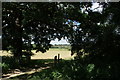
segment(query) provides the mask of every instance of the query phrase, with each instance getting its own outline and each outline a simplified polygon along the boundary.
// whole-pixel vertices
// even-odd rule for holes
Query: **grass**
[[[55,48],[51,48],[50,50],[44,53],[39,52],[37,53],[36,54],[35,50],[33,50],[31,51],[35,54],[31,57],[31,63],[27,64],[24,65],[26,65],[30,68],[35,68],[35,66],[36,64],[39,68],[42,64],[43,65],[47,62],[53,62],[54,61],[54,57],[57,56],[59,55],[57,54],[60,54],[60,58],[67,60],[69,60],[73,58],[73,56],[71,56],[71,52],[67,49],[61,49]],[[8,71],[8,69],[12,70],[10,69],[15,69],[19,67],[19,65],[16,65],[18,64],[14,62],[14,58],[12,58],[12,54],[9,53],[11,52],[4,51],[0,51],[0,56],[2,56],[2,60],[3,58],[1,65],[0,66],[2,66],[4,74],[5,73],[9,72]]]
[[[75,56],[71,56],[71,52],[67,49],[60,48],[62,49],[56,48],[50,48],[47,52],[43,53],[41,52],[37,52],[37,54],[35,50],[33,50],[31,51],[35,54],[30,58],[34,60],[35,59],[54,59],[54,56],[58,56],[58,54],[60,54],[60,58],[64,59],[68,59],[66,60],[71,59]],[[13,56],[9,53],[11,52],[4,51],[0,51],[0,56]]]
[[[106,58],[105,59],[103,63],[102,59],[99,59],[99,57],[92,59],[90,58],[92,57],[87,57],[90,55],[83,56],[85,57],[80,57],[78,60],[77,58],[74,60],[70,60],[73,56],[71,58],[71,52],[66,49],[51,49],[45,53],[41,53],[41,52],[36,53],[35,52],[35,50],[31,51],[35,53],[36,54],[33,56],[31,62],[24,65],[23,72],[25,68],[25,70],[29,70],[29,68],[34,69],[36,69],[40,67],[52,66],[48,69],[43,70],[39,72],[38,72],[28,75],[29,74],[16,77],[9,79],[10,80],[104,80],[102,79],[109,80],[113,80],[115,77],[115,80],[120,80],[119,76],[120,74],[120,66],[119,62],[115,62],[107,63],[105,62]],[[5,59],[3,59],[4,63],[0,65],[3,66],[4,71],[6,72],[10,67],[10,69],[16,66],[16,63],[12,62],[13,61],[11,57],[9,55],[8,57],[4,56]],[[55,66],[56,65],[51,64],[51,62],[55,61],[53,60],[55,55],[57,55],[60,54],[60,57],[64,60],[61,60],[61,62]],[[50,64],[46,64],[46,63],[50,63]],[[21,68],[20,68],[21,70],[23,69]],[[7,52],[6,54],[8,54]],[[66,60],[67,59],[69,60]]]
[[[70,59],[74,57],[71,56],[71,52],[65,49],[50,49],[50,50],[44,53],[38,52],[39,53],[35,53],[35,50],[31,51],[36,54],[31,57],[33,59],[54,59],[54,56],[58,56],[56,55],[60,54],[60,58],[65,59]]]
[[[9,79],[10,80],[73,80],[69,78],[71,77],[68,77],[66,74],[65,76],[66,72],[67,71],[63,72],[63,71],[68,69],[66,69],[67,67],[64,66],[68,66],[66,64],[70,63],[71,62],[67,60],[63,60],[62,62],[55,67],[52,67],[48,69],[43,70],[39,72],[33,73],[35,74],[28,75],[24,75],[16,77]],[[62,68],[64,67],[65,67],[66,68]]]
[[[22,71],[26,71],[30,69],[36,69],[40,67],[45,67],[51,65],[52,65],[51,62],[54,62],[54,58],[56,55],[57,57],[59,53],[60,54],[60,58],[62,58],[64,60],[69,60],[73,59],[74,56],[71,56],[71,52],[67,49],[59,48],[50,48],[47,52],[43,53],[40,52],[36,53],[35,50],[33,50],[31,51],[35,54],[32,56],[31,55],[31,59],[30,63],[28,63],[22,66],[20,66],[20,69],[19,66],[20,65],[16,65],[18,64],[12,61],[14,61],[12,57],[12,53],[11,55],[10,52],[4,51],[0,51],[0,56],[2,56],[3,60],[2,64],[1,65],[3,68],[3,73],[5,73],[5,74],[10,72],[15,69],[19,69]],[[61,73],[56,71],[57,70],[51,69],[50,70],[46,70],[41,73],[38,74],[41,74],[42,77],[40,78],[42,79],[44,78],[44,74],[48,76],[48,78],[51,78],[52,76],[52,80],[54,77],[54,79],[58,77],[63,76]],[[31,76],[30,80],[34,79],[32,80],[38,79],[33,77],[36,77],[36,75],[32,77]],[[48,75],[47,73],[54,74],[52,75]],[[45,78],[47,79],[45,80],[51,80],[49,79]],[[19,80],[18,78],[14,79],[17,80],[17,79]],[[45,64],[47,63],[51,63],[49,64]],[[12,80],[14,80],[13,78]]]

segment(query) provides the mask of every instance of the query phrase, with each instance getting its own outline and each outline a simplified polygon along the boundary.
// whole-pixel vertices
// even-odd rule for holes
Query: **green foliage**
[[[44,53],[47,49],[48,50],[51,45],[50,46],[50,41],[56,38],[57,38],[61,39],[63,35],[59,35],[64,33],[63,26],[64,21],[63,18],[64,16],[61,9],[57,9],[59,8],[57,6],[61,4],[57,3],[24,3],[19,2],[15,3],[3,3],[3,9],[2,7],[3,13],[3,39],[3,50],[14,50],[14,54],[20,54],[20,48],[21,50],[23,49],[28,51],[32,49],[33,47],[33,45],[31,45],[31,42],[35,42],[33,43],[37,46],[34,46],[34,49],[36,49],[36,52],[40,51]],[[11,46],[11,49],[8,47]],[[16,16],[17,15],[19,16]],[[14,34],[15,33],[17,34]],[[16,47],[17,46],[19,47]]]
[[[7,56],[2,56],[2,64],[1,62],[2,68],[2,72],[5,73],[10,73],[8,72],[12,69],[16,69],[20,68],[20,64],[19,64],[16,62],[15,62],[13,57]]]
[[[91,72],[94,68],[94,64],[88,64],[87,69],[88,72]]]
[[[27,71],[27,70],[32,68],[33,69],[33,68],[36,69],[40,67],[47,67],[47,66],[50,66],[51,64],[50,65],[49,64],[45,64],[45,63],[50,63],[53,62],[54,60],[51,59],[46,59],[46,60],[40,59],[40,60],[31,60],[29,62],[26,62],[25,60],[23,60],[24,62],[23,62],[20,64],[14,61],[14,57],[10,57],[10,56],[4,56],[2,57],[3,60],[2,60],[2,63],[0,63],[0,67],[2,67],[2,72],[4,75],[5,73],[11,73],[13,70],[18,69],[22,71]],[[24,58],[23,59],[24,59]]]
[[[62,77],[62,74],[57,71],[54,71],[54,73],[53,71],[51,75],[55,78],[59,78],[58,79]]]
[[[20,59],[22,56],[22,50],[25,50],[30,52],[32,48],[36,49],[36,52],[40,51],[44,53],[47,50],[51,47],[50,42],[50,41],[56,39],[54,38],[58,38],[60,40],[63,36],[63,38],[67,37],[71,45],[71,49],[72,55],[77,52],[77,57],[73,60],[69,62],[64,62],[59,65],[59,68],[55,68],[58,70],[53,70],[46,71],[42,74],[38,74],[41,76],[36,76],[33,78],[38,79],[36,78],[45,79],[49,79],[53,80],[57,78],[55,77],[63,78],[63,75],[68,76],[67,79],[69,78],[73,80],[78,80],[82,79],[86,80],[107,79],[113,79],[111,78],[119,79],[120,72],[120,53],[119,55],[120,49],[120,14],[120,2],[116,3],[108,3],[102,2],[98,3],[103,7],[103,9],[100,13],[100,11],[96,11],[89,9],[92,7],[92,3],[38,3],[23,3],[20,2],[16,3],[3,3],[3,9],[2,7],[3,17],[2,15],[3,23],[3,28],[2,26],[3,32],[2,40],[3,42],[3,49],[6,50],[11,50],[16,58]],[[79,25],[75,25],[74,22],[78,22],[81,24]],[[82,57],[84,54],[89,53],[89,55]],[[30,42],[34,42],[34,46],[30,44],[32,43]],[[48,77],[44,76],[48,75]]]
[[[98,61],[98,63],[94,64],[96,63],[89,63],[91,62],[87,59],[89,58],[81,58],[78,60],[79,59],[75,60],[77,59],[73,60],[64,60],[57,65],[56,67],[52,67],[48,69],[43,70],[39,72],[35,73],[31,75],[25,75],[17,77],[20,79],[29,80],[44,80],[42,79],[49,80],[78,80],[82,79],[89,80],[94,80],[105,79],[109,80],[114,79],[118,79],[118,80],[120,79],[119,76],[120,76],[119,73],[120,68],[118,67],[120,67],[119,63],[115,63],[103,65],[100,63],[103,63]],[[118,65],[113,65],[116,64]],[[99,62],[99,66],[98,64]],[[17,79],[16,77],[15,79]],[[85,63],[86,62],[88,63]]]
[[[41,72],[34,75],[31,76],[33,77],[29,77],[28,80],[39,80],[37,79],[42,80],[44,80],[42,79],[47,80],[72,80],[69,78],[65,75],[64,75],[58,71],[53,69],[48,69],[46,70],[45,70]]]
[[[4,63],[0,63],[0,67],[2,67],[2,73],[8,73],[9,67],[9,65]]]

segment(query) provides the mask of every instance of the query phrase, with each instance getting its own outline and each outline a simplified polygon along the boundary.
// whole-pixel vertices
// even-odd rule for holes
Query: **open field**
[[[0,56],[12,56],[10,53],[10,52],[0,50]]]
[[[37,54],[34,49],[33,51],[32,49],[32,51],[35,55],[32,56],[31,59],[54,59],[54,56],[58,56],[56,55],[60,54],[60,58],[65,59],[71,59],[75,56],[71,56],[71,52],[66,49],[51,49],[46,52],[44,53],[39,52]],[[0,52],[0,56],[11,56],[13,55],[9,54],[11,52],[1,51]]]

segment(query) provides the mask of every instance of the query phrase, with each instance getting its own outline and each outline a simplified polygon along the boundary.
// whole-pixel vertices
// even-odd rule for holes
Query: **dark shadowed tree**
[[[37,53],[39,51],[43,52],[47,52],[45,51],[48,50],[51,45],[50,46],[50,41],[56,39],[54,38],[58,38],[60,40],[63,36],[64,38],[66,33],[65,31],[66,27],[67,27],[65,23],[66,21],[64,18],[65,14],[64,16],[63,7],[58,3],[24,3],[19,2],[15,3],[3,3],[2,8],[2,16],[3,26],[2,28],[3,32],[2,36],[3,42],[3,50],[8,50],[12,51],[13,54],[16,59],[20,60],[23,54],[22,50],[24,50],[28,52],[31,52],[32,48],[33,50],[33,46],[31,43],[33,42],[35,46],[34,45],[34,50],[35,48]]]
[[[92,76],[93,80],[96,79],[94,80],[101,78],[101,77],[109,79],[113,78],[118,79],[119,79],[120,72],[119,74],[120,67],[119,63],[120,61],[120,53],[119,55],[120,49],[120,26],[119,28],[120,22],[120,8],[119,10],[120,3],[119,2],[115,3],[99,3],[99,5],[101,5],[103,10],[101,11],[95,11],[91,9],[90,8],[90,3],[86,3],[84,6],[85,8],[82,15],[76,13],[81,11],[82,10],[78,9],[72,8],[71,13],[68,14],[76,16],[76,18],[70,16],[69,20],[70,19],[80,23],[80,25],[76,26],[74,30],[71,30],[71,34],[70,34],[68,39],[69,39],[72,49],[71,48],[72,54],[77,53],[77,60],[78,58],[76,65],[80,65],[78,64],[85,66],[83,65],[93,64],[95,65],[94,69],[92,73],[93,74]],[[83,63],[80,63],[81,57],[81,56],[86,55],[87,52],[87,56],[85,56]],[[70,25],[74,27],[74,25],[72,24]],[[79,67],[80,66],[77,66],[77,70]],[[76,5],[71,5],[74,6]],[[89,6],[87,6],[88,4]],[[72,13],[73,10],[73,14]],[[78,79],[77,77],[76,79]],[[74,10],[75,9],[75,12]]]
[[[2,12],[2,28],[3,32],[2,36],[3,46],[3,50],[10,50],[19,61],[23,54],[22,50],[29,52],[33,49],[33,47],[32,43],[34,43],[34,50],[35,48],[37,53],[39,51],[44,52],[50,48],[50,41],[56,39],[54,38],[58,38],[60,40],[63,36],[63,38],[67,37],[72,48],[71,49],[72,55],[77,52],[77,58],[76,58],[78,62],[72,66],[76,69],[72,72],[74,72],[77,74],[72,74],[73,80],[79,80],[81,76],[77,75],[78,74],[79,74],[81,70],[80,66],[85,66],[90,64],[94,64],[95,65],[93,73],[91,73],[89,80],[90,80],[92,76],[93,80],[96,79],[103,77],[112,78],[119,78],[120,70],[120,53],[119,55],[120,49],[120,3],[111,3],[99,2],[99,7],[103,7],[101,11],[96,11],[97,7],[96,9],[91,9],[91,8],[93,4],[91,3],[84,3],[80,2],[72,3],[62,3],[58,2],[50,3],[28,3],[23,3],[19,2],[15,3],[3,3]],[[86,54],[85,58],[82,58],[83,62],[81,60],[81,56],[82,56]]]

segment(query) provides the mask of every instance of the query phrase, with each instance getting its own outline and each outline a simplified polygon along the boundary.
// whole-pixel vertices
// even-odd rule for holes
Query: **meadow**
[[[51,48],[47,51],[45,53],[39,52],[36,53],[36,50],[32,50],[32,52],[35,54],[31,56],[31,61],[28,63],[24,63],[24,61],[22,66],[14,62],[14,58],[11,56],[13,56],[10,51],[6,52],[8,51],[0,51],[0,55],[2,58],[2,63],[0,63],[0,66],[2,66],[3,77],[5,78],[7,74],[11,74],[11,72],[13,72],[17,69],[22,72],[27,71],[29,71],[31,69],[37,69],[42,67],[53,66],[54,58],[56,55],[57,57],[59,53],[60,55],[60,59],[62,59],[62,61],[71,60],[75,57],[73,56],[71,56],[71,52],[68,48],[69,47],[64,48],[64,46],[53,46],[52,48]]]
[[[54,56],[58,56],[58,54],[60,54],[60,58],[64,59],[68,59],[66,60],[71,59],[75,56],[71,56],[71,52],[67,49],[54,48],[50,48],[49,50],[44,53],[40,52],[35,53],[37,52],[34,50],[31,51],[35,54],[32,56],[31,55],[31,59],[34,59],[32,60],[37,59],[54,59]],[[9,51],[10,52],[4,51],[0,51],[0,56],[12,56],[11,52]]]
[[[54,56],[58,56],[58,54],[60,54],[60,58],[65,59],[70,59],[74,57],[72,55],[71,57],[71,52],[65,49],[50,49],[50,50],[44,53],[38,52],[39,53],[35,53],[35,50],[31,51],[35,54],[30,58],[33,59],[54,59]]]
[[[100,60],[99,64],[97,58],[91,61],[87,54],[85,57],[80,57],[79,60],[74,59],[75,55],[71,57],[71,53],[69,49],[61,48],[50,48],[47,52],[43,53],[40,52],[36,53],[35,52],[35,50],[32,50],[32,51],[34,54],[31,58],[31,61],[28,63],[24,63],[24,60],[22,64],[23,65],[19,65],[19,64],[14,62],[14,59],[10,53],[11,52],[1,51],[0,57],[1,55],[2,57],[2,64],[0,64],[0,66],[2,66],[3,75],[1,76],[4,78],[9,77],[8,74],[10,75],[15,73],[16,75],[16,71],[18,74],[21,73],[27,72],[27,75],[26,73],[23,75],[12,77],[6,80],[96,80],[100,79],[101,80],[106,79],[104,80],[109,80],[114,77],[116,76],[116,79],[118,80],[117,77],[119,77],[120,72],[118,71],[120,70],[119,67],[120,65],[118,64],[119,66],[115,68],[116,70],[116,75],[114,68],[109,69],[109,66],[111,66],[111,64],[103,66],[104,62],[99,59]],[[58,56],[56,55],[60,54],[60,58],[62,58],[62,59],[59,64],[58,63],[55,67],[54,62],[54,56]],[[29,71],[32,71],[32,74],[28,74]],[[111,76],[111,77],[109,76],[110,74]],[[50,68],[47,68],[48,67]],[[45,69],[42,69],[43,68]],[[17,68],[17,71],[16,70]]]

